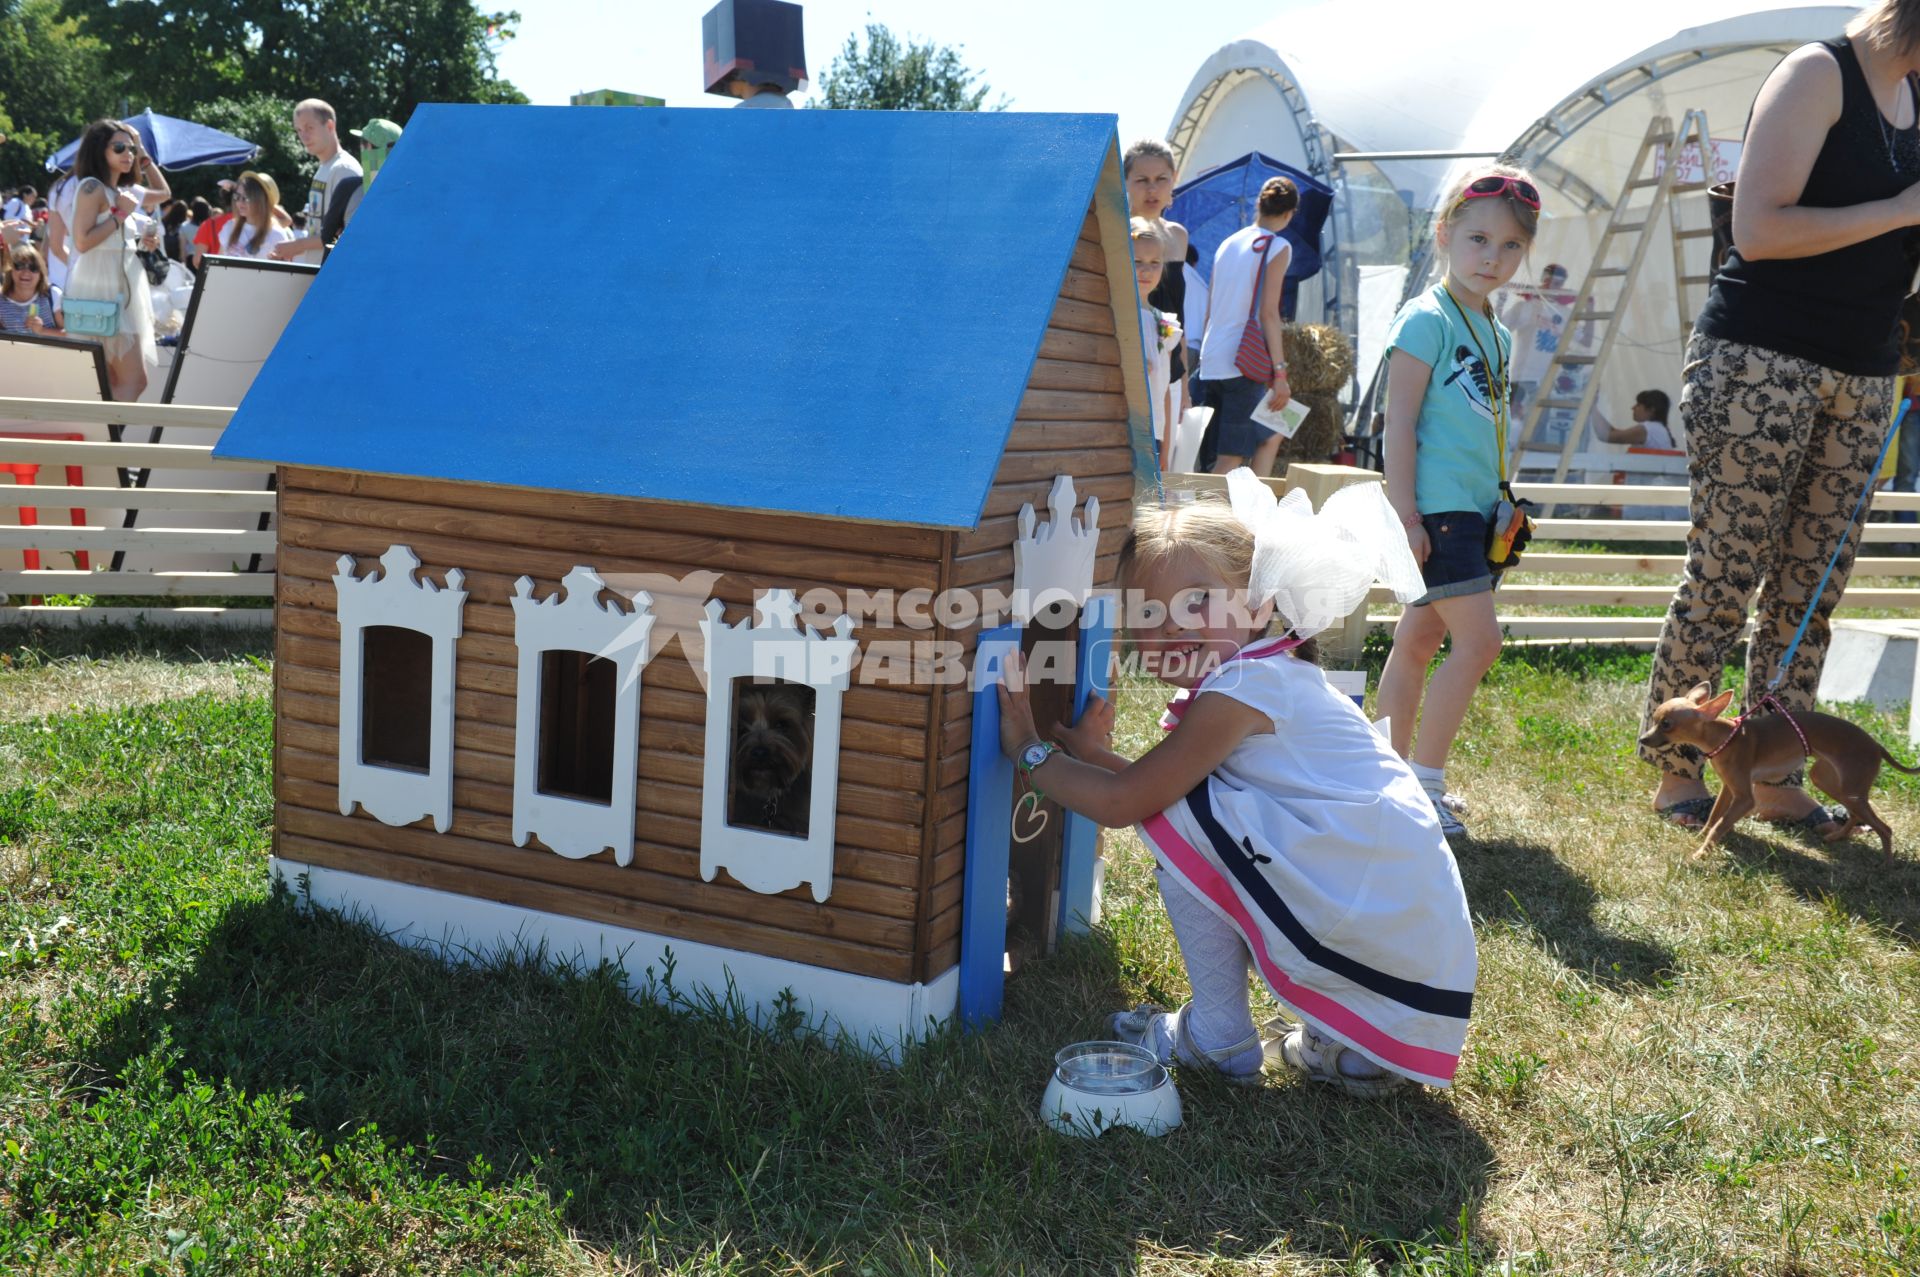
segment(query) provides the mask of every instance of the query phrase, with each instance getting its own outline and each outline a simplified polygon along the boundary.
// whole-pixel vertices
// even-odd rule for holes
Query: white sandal
[[[1109,1019],[1109,1031],[1115,1039],[1135,1045],[1146,1045],[1156,1016],[1169,1014],[1173,1017],[1170,1032],[1173,1044],[1173,1060],[1161,1062],[1196,1067],[1202,1062],[1229,1083],[1247,1088],[1263,1085],[1265,1065],[1279,1062],[1277,1042],[1262,1036],[1259,1030],[1238,1042],[1212,1050],[1202,1050],[1191,1040],[1186,1021],[1187,1003],[1172,1012],[1155,1004],[1142,1004],[1130,1011],[1114,1013]],[[1257,1046],[1262,1050],[1262,1066],[1248,1073],[1233,1073],[1225,1069],[1224,1062]]]
[[[1340,1062],[1351,1050],[1341,1042],[1321,1036],[1303,1024],[1294,1026],[1279,1039],[1279,1054],[1284,1064],[1313,1081],[1332,1085],[1351,1095],[1373,1097],[1387,1094],[1413,1083],[1413,1078],[1383,1068],[1377,1075],[1357,1077],[1348,1074],[1340,1068]],[[1369,1065],[1380,1068],[1368,1059]]]

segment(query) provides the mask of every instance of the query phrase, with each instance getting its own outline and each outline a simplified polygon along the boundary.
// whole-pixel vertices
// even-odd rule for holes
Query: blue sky
[[[804,0],[808,69],[817,79],[849,36],[875,21],[901,35],[963,46],[962,57],[1013,110],[1110,112],[1119,115],[1122,141],[1145,135],[1163,136],[1192,75],[1212,51],[1278,16],[1297,0],[1207,0],[1187,6],[1120,0],[1093,7],[1048,0],[978,0],[962,5],[915,0]],[[714,0],[513,0],[522,17],[517,36],[499,51],[500,72],[538,104],[563,104],[573,92],[611,87],[665,98],[670,106],[728,106],[727,101],[704,93],[701,81],[701,19]]]

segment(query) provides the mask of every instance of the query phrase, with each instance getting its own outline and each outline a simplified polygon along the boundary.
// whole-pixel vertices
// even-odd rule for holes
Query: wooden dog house
[[[1022,614],[994,630],[962,598],[1047,588],[1066,595],[1065,617],[1112,578],[1136,488],[1155,469],[1114,117],[969,113],[766,112],[423,106],[215,451],[279,466],[275,868],[321,903],[363,912],[400,936],[475,949],[545,941],[551,954],[617,959],[636,977],[672,952],[678,985],[735,986],[756,1006],[791,988],[803,1009],[835,1030],[897,1044],[960,1006],[963,913],[980,938],[978,1009],[998,1008],[1010,773],[981,737],[968,670],[984,633],[1020,642]],[[805,832],[736,828],[727,803],[743,692],[768,677],[810,686],[812,812]],[[633,175],[570,185],[532,221],[474,213],[473,191],[506,187],[527,154],[555,173]],[[1093,834],[1067,819],[1055,831],[1079,862],[1040,880],[1056,922],[1084,924]],[[1078,696],[1102,676],[1086,629],[1080,630]],[[963,903],[970,852],[989,882]]]

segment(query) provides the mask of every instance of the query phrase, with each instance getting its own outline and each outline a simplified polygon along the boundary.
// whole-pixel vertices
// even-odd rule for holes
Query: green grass
[[[1482,983],[1458,1086],[1374,1102],[1346,1100],[1281,1077],[1254,1093],[1183,1075],[1187,1125],[1160,1141],[1118,1131],[1091,1143],[1046,1134],[1036,1114],[1052,1051],[1136,999],[1180,1000],[1186,987],[1144,852],[1131,833],[1109,836],[1108,917],[1092,939],[1024,969],[993,1032],[940,1037],[894,1069],[784,1033],[761,1035],[724,1001],[677,1011],[630,999],[610,970],[551,973],[530,958],[455,969],[268,892],[270,713],[243,636],[41,636],[1,633],[0,720],[0,1273],[1174,1274],[1883,1273],[1920,1268],[1920,961],[1920,783],[1887,775],[1879,806],[1903,837],[1891,869],[1864,840],[1829,849],[1751,828],[1707,867],[1682,864],[1690,840],[1643,815],[1649,779],[1629,748],[1647,657],[1535,649],[1505,657],[1476,701],[1453,768],[1478,834],[1458,854],[1480,940]],[[44,717],[5,709],[79,667],[108,682],[120,667],[175,667],[219,682],[128,705],[102,695]],[[1133,687],[1121,703],[1122,744],[1150,744],[1159,694]],[[1896,742],[1894,715],[1850,714]]]

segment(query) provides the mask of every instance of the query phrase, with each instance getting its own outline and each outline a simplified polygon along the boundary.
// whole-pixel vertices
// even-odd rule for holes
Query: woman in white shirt
[[[248,171],[240,175],[234,199],[234,215],[222,232],[220,253],[227,255],[270,260],[271,248],[292,238],[290,232],[276,223],[275,212],[280,197],[276,182],[269,175]]]
[[[1283,176],[1265,182],[1258,197],[1256,223],[1229,236],[1216,250],[1201,346],[1199,402],[1215,409],[1201,448],[1200,464],[1220,474],[1247,464],[1262,478],[1269,474],[1284,440],[1277,431],[1253,421],[1251,413],[1264,401],[1271,411],[1285,407],[1291,397],[1283,346],[1281,309],[1285,278],[1290,262],[1290,245],[1281,235],[1299,205],[1297,188]],[[1249,325],[1265,349],[1272,368],[1267,380],[1255,381],[1241,367],[1240,344]]]

